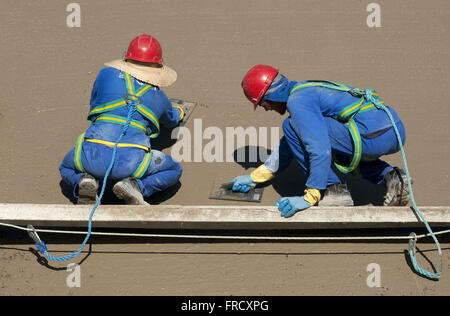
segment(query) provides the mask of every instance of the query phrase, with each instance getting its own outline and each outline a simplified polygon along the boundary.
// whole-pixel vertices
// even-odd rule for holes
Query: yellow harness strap
[[[83,167],[81,160],[82,146],[84,141],[101,144],[113,148],[116,143],[102,140],[85,138],[85,132],[79,136],[75,147],[74,156],[74,165],[77,170],[84,173],[86,172]],[[141,178],[146,172],[150,164],[152,157],[152,153],[150,148],[141,145],[135,144],[123,143],[119,143],[116,147],[132,147],[141,149],[145,151],[146,153],[142,161],[136,170],[131,176],[135,178]]]
[[[104,141],[105,140],[91,139],[85,138],[85,142],[86,141],[93,143],[97,143],[105,145],[109,147],[114,147],[115,145],[115,143],[114,142]],[[149,148],[141,145],[135,144],[124,143],[120,143],[116,146],[119,147],[133,147],[142,149],[147,152],[149,151]]]

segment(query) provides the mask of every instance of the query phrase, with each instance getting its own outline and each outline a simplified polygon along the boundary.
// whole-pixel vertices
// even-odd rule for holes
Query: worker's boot
[[[85,173],[84,172],[79,181],[78,188],[78,204],[95,204],[97,201],[98,197],[97,193],[98,189],[98,180],[89,174]]]
[[[113,190],[114,194],[120,199],[124,200],[125,204],[136,205],[148,205],[148,203],[144,201],[144,199],[141,191],[139,185],[135,179],[131,178],[126,178],[114,184]]]
[[[383,204],[385,206],[404,206],[408,204],[410,199],[408,182],[405,171],[402,168],[395,167],[385,175],[384,180],[385,178],[386,189],[387,189]]]
[[[343,184],[335,184],[327,186],[322,198],[319,202],[319,206],[354,206],[354,203],[347,186],[344,182]]]

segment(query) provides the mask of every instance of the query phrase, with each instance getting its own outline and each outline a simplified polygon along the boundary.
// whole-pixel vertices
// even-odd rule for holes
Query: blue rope
[[[38,250],[48,259],[57,262],[66,261],[70,260],[74,258],[81,253],[86,244],[90,237],[92,229],[92,221],[95,211],[100,203],[105,191],[107,180],[115,162],[117,147],[120,142],[122,138],[126,133],[130,124],[132,116],[136,112],[137,108],[137,102],[132,100],[128,100],[128,113],[126,122],[122,129],[122,133],[121,134],[115,143],[114,147],[111,161],[109,166],[104,177],[103,183],[100,195],[92,209],[90,215],[89,214],[88,232],[86,237],[78,250],[69,255],[60,257],[54,257],[48,253],[47,248],[45,244],[39,237],[36,232],[34,232],[32,238],[35,239]]]
[[[442,252],[438,241],[435,235],[431,229],[427,221],[422,213],[416,204],[413,193],[410,177],[409,170],[408,170],[405,152],[403,147],[401,137],[392,115],[385,105],[381,103],[377,97],[373,96],[374,90],[367,89],[362,91],[365,99],[370,102],[371,102],[379,109],[384,110],[387,114],[391,121],[397,137],[398,142],[400,146],[402,156],[406,174],[407,178],[411,201],[414,209],[421,219],[432,237],[437,247],[439,256],[439,269],[437,273],[431,273],[421,268],[418,264],[415,257],[416,251],[416,245],[414,241],[409,248],[409,255],[413,266],[416,271],[422,275],[432,279],[439,279],[441,274],[442,268]]]

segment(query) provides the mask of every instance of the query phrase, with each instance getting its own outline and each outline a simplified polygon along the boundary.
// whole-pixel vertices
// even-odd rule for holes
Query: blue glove
[[[250,190],[256,186],[256,184],[253,180],[250,175],[245,175],[243,176],[239,176],[233,179],[231,182],[234,183],[233,188],[232,186],[232,191],[237,192],[241,192],[245,193],[250,191]]]
[[[281,216],[284,217],[290,217],[296,213],[298,211],[306,209],[312,206],[310,203],[305,200],[304,200],[303,196],[296,196],[294,197],[286,197],[279,200],[275,203],[275,206],[278,206],[279,211],[281,212]]]

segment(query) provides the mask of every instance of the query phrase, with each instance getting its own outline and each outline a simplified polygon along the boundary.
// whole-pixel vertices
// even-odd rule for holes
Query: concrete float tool
[[[199,103],[188,101],[186,101],[178,99],[172,99],[168,99],[172,102],[172,106],[176,106],[181,107],[184,112],[184,116],[182,120],[179,124],[179,126],[183,126],[186,124],[190,117],[192,113],[198,104]]]
[[[239,192],[233,192],[232,190],[233,182],[223,183],[219,188],[214,189],[209,196],[209,199],[228,200],[260,203],[261,201],[264,188],[252,188],[249,192],[245,193]]]

